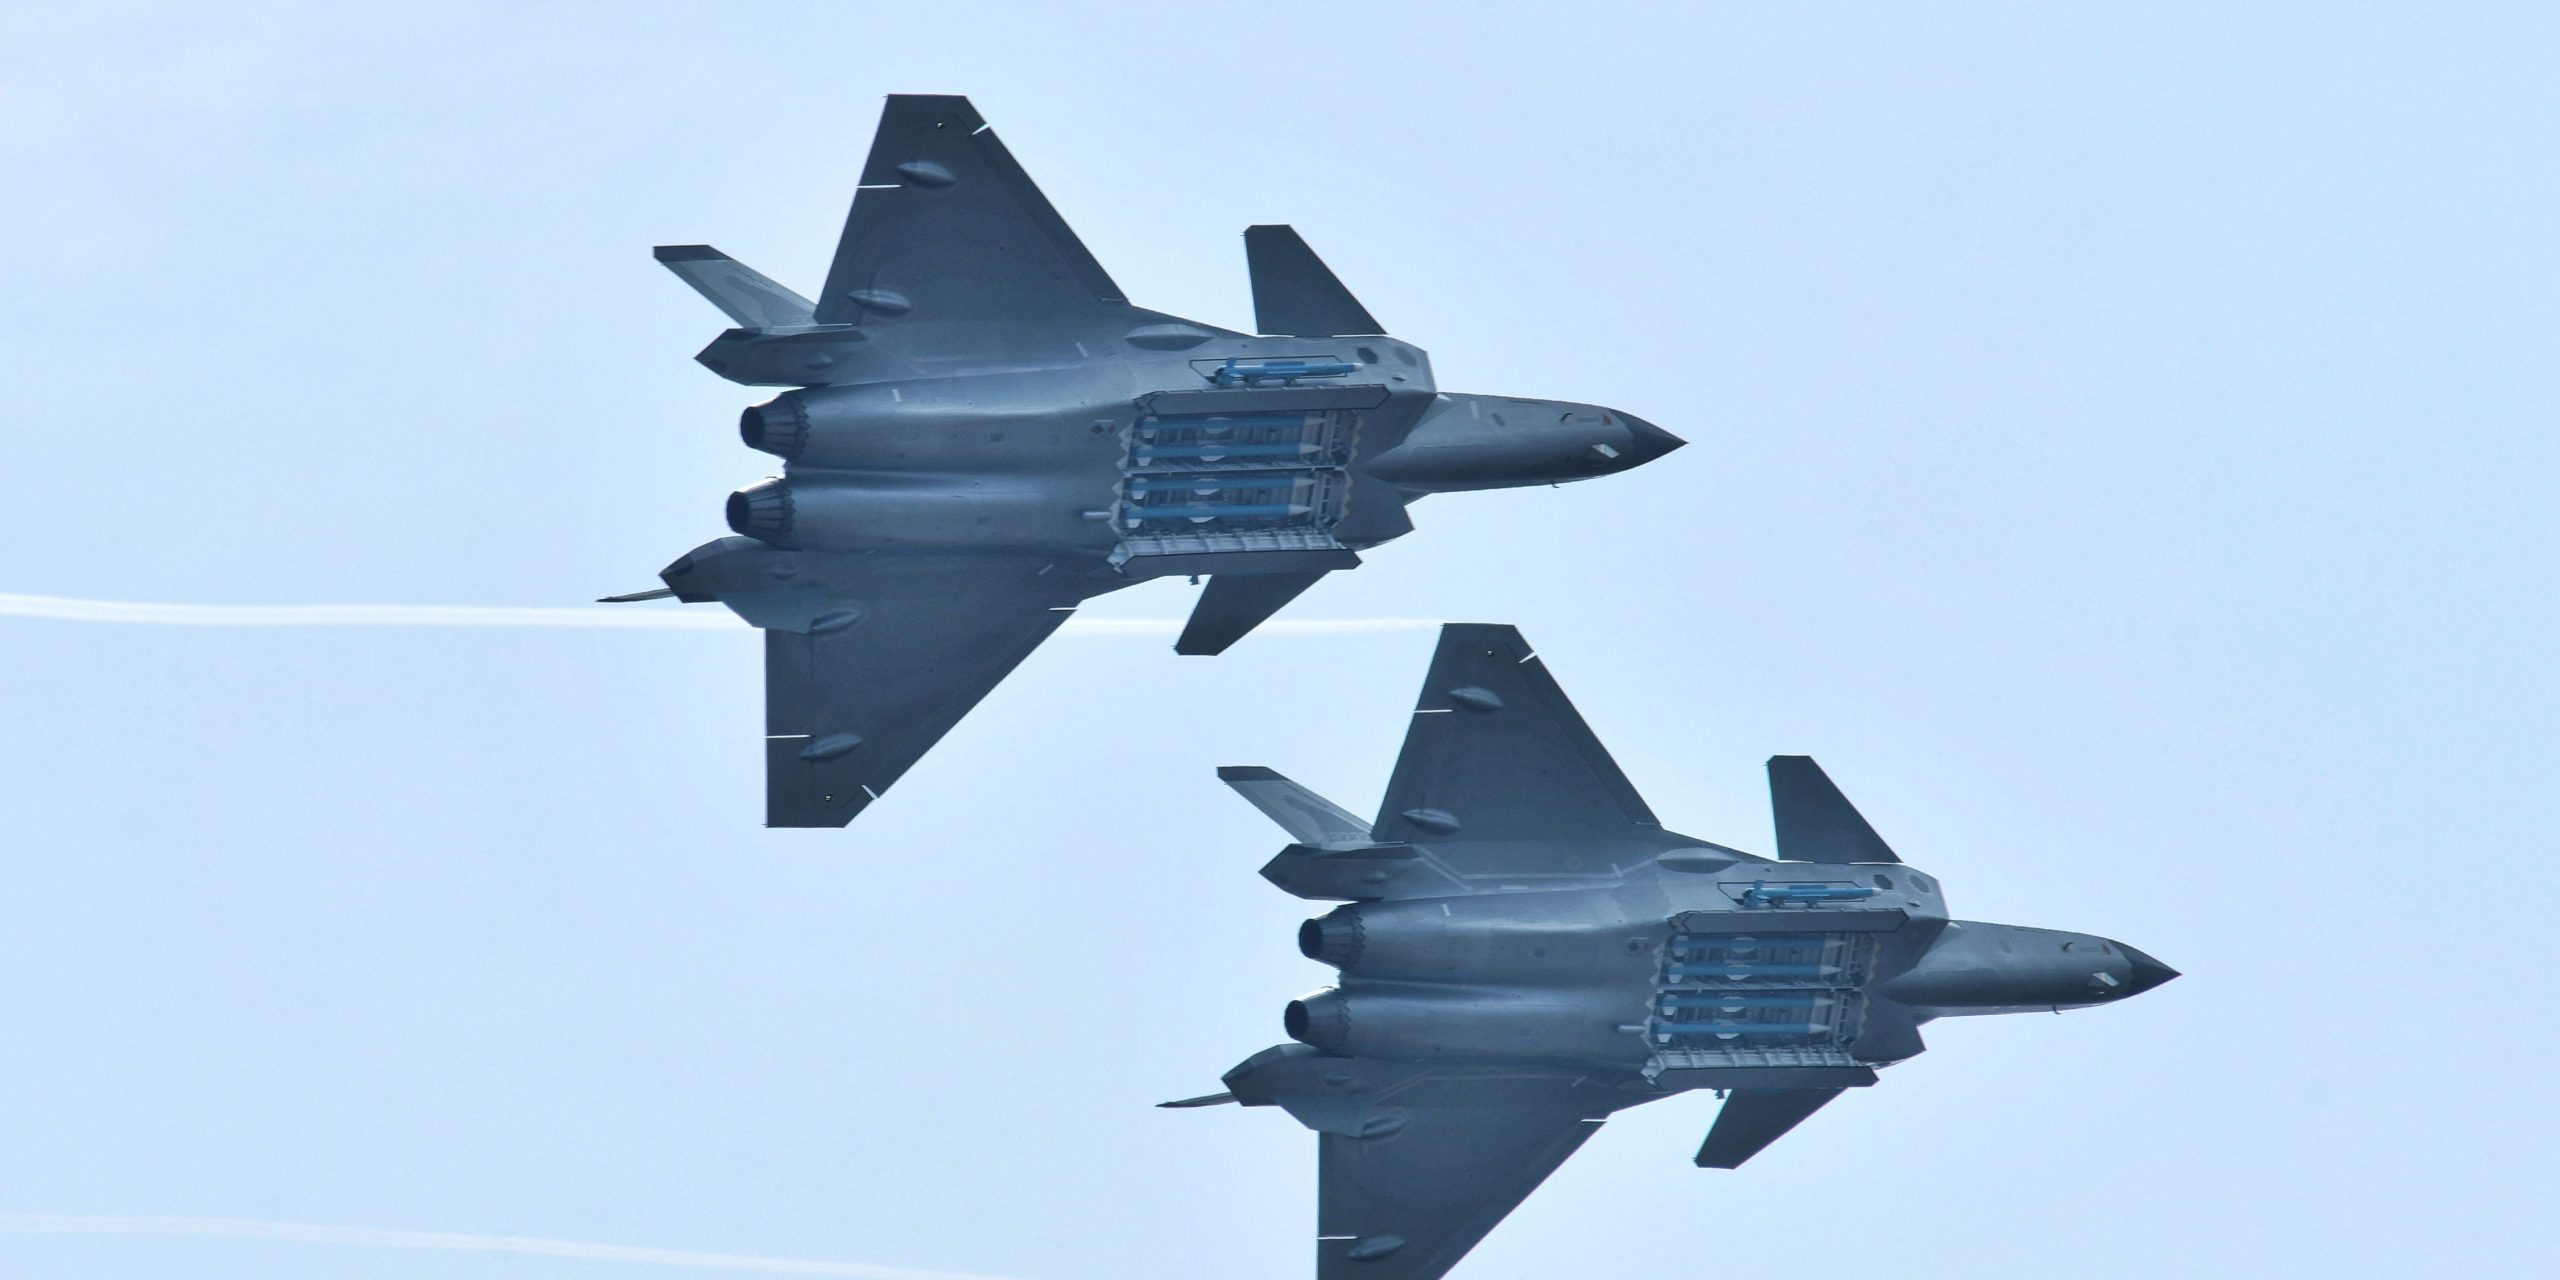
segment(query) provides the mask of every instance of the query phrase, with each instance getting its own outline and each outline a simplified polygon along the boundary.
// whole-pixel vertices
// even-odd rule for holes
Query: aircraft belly
[[[1006,476],[862,472],[798,472],[778,484],[788,493],[790,523],[786,546],[837,552],[929,552],[980,551],[1102,556],[1114,540],[1107,525],[1086,515],[1107,499],[1107,479],[1101,493],[1094,492],[1094,481],[1067,475]]]
[[[1330,1054],[1394,1061],[1575,1063],[1628,1069],[1642,1066],[1649,1057],[1641,1036],[1642,988],[1533,988],[1511,985],[1350,981],[1340,987],[1300,998],[1286,1023],[1294,1038]]]

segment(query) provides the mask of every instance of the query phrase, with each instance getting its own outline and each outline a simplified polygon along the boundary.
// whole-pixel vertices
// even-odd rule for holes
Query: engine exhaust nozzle
[[[740,415],[740,437],[747,446],[788,460],[800,454],[808,444],[810,429],[809,413],[800,393],[791,391],[765,404],[748,407]]]
[[[728,495],[725,506],[726,523],[738,534],[777,546],[787,545],[793,528],[794,503],[789,482],[779,478],[770,478]]]
[[[1298,947],[1306,957],[1345,970],[1356,964],[1364,948],[1365,933],[1357,907],[1344,906],[1324,916],[1304,921],[1298,931]]]
[[[1284,1009],[1284,1030],[1290,1038],[1327,1052],[1344,1053],[1349,1037],[1349,1004],[1338,989],[1327,988],[1292,1001]]]

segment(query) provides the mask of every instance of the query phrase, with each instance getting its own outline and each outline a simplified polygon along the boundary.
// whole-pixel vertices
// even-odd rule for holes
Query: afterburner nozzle
[[[786,459],[794,458],[804,450],[808,442],[810,421],[806,406],[799,392],[790,392],[762,405],[752,406],[741,412],[740,437],[747,446]]]
[[[1348,1002],[1338,989],[1327,988],[1292,1001],[1284,1008],[1284,1029],[1289,1038],[1328,1052],[1344,1052],[1350,1034]]]
[[[1303,922],[1298,932],[1298,945],[1304,956],[1340,969],[1347,969],[1357,962],[1364,946],[1364,930],[1356,907],[1345,906],[1323,916]]]
[[[794,503],[789,482],[780,478],[770,478],[733,493],[726,500],[724,514],[728,526],[738,534],[773,545],[785,545],[792,531]]]

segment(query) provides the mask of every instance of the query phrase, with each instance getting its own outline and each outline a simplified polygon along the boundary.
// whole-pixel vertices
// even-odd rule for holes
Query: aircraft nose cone
[[[1657,426],[1635,416],[1619,412],[1618,416],[1631,434],[1634,448],[1630,467],[1652,461],[1684,446],[1687,441]]]
[[[2119,998],[2140,994],[2181,976],[2179,972],[2137,949],[2129,947],[2121,947],[2131,964],[2132,972],[2128,987]]]

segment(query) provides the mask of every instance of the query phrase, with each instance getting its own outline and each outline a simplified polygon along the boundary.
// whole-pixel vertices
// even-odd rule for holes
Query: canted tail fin
[[[1179,655],[1218,655],[1321,579],[1328,570],[1276,573],[1219,573],[1211,576],[1174,648]]]
[[[708,245],[656,246],[654,257],[743,328],[766,329],[813,325],[813,303]]]
[[[1317,336],[1382,335],[1385,331],[1293,229],[1285,225],[1259,225],[1247,228],[1245,238],[1256,312],[1257,332],[1264,335]]]
[[[1303,786],[1270,769],[1257,766],[1231,766],[1219,768],[1218,777],[1303,845],[1326,850],[1359,848],[1371,844],[1371,831],[1367,824]]]
[[[1773,756],[1767,763],[1778,856],[1783,860],[1828,863],[1895,863],[1900,859],[1810,756]]]
[[[1725,1102],[1709,1134],[1694,1160],[1699,1167],[1734,1170],[1844,1091],[1835,1088],[1756,1089],[1733,1089]]]

